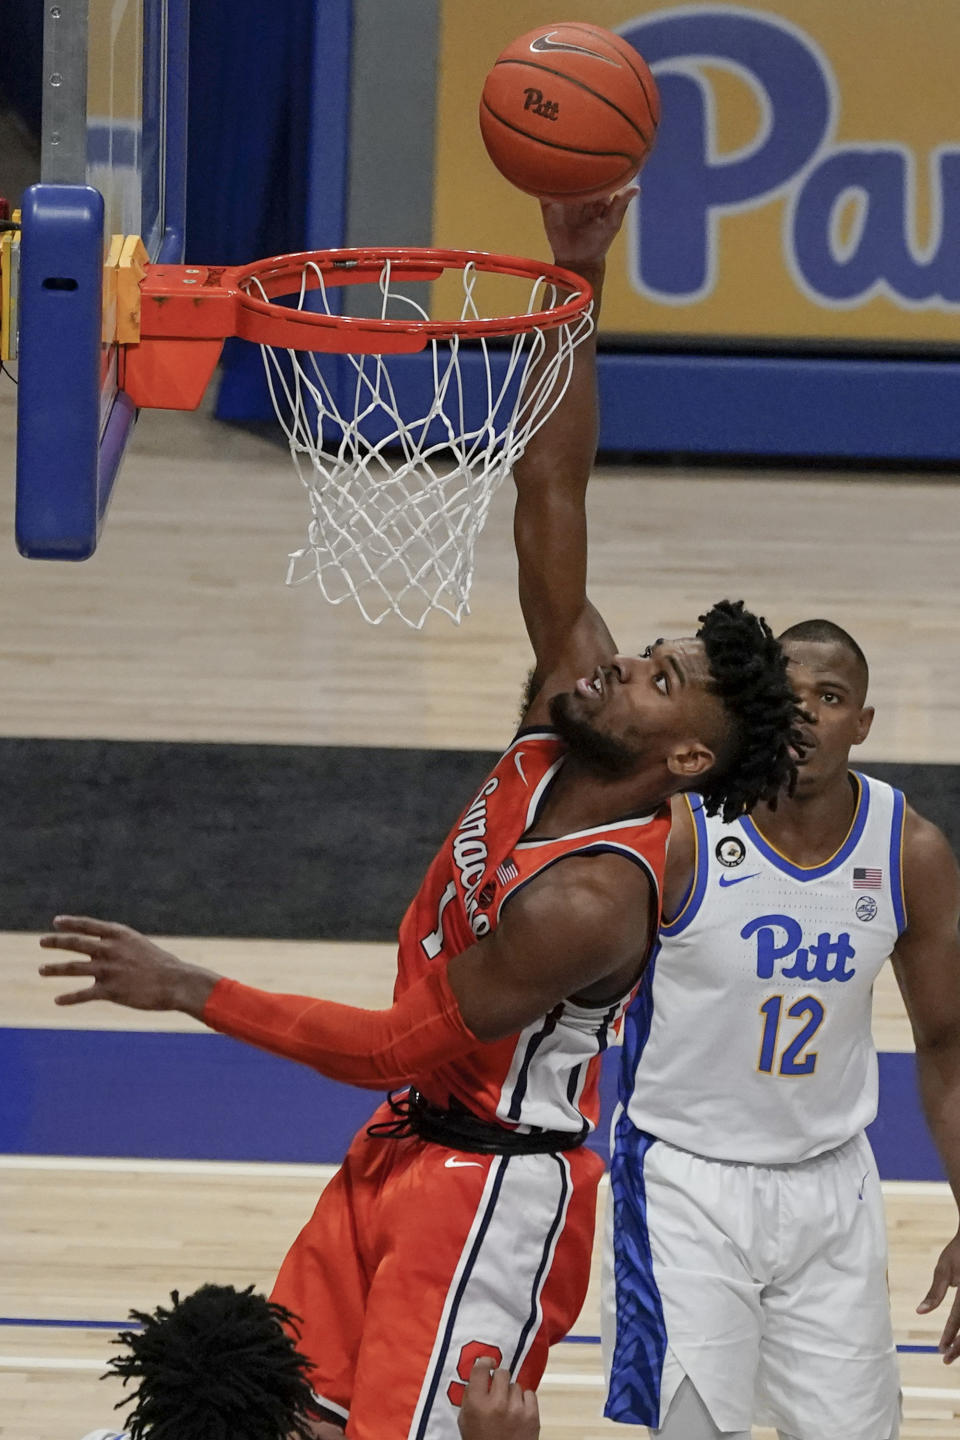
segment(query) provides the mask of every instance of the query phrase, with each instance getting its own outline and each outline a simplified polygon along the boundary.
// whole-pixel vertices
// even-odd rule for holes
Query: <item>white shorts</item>
[[[898,1434],[900,1407],[899,1378],[887,1291],[885,1216],[876,1163],[865,1135],[803,1163],[767,1167],[701,1158],[637,1131],[622,1114],[616,1125],[604,1265],[602,1312],[604,1357],[608,1380],[607,1417],[626,1423],[660,1426],[683,1375],[689,1376],[720,1430],[749,1431],[752,1423],[772,1426],[801,1440],[885,1440]]]

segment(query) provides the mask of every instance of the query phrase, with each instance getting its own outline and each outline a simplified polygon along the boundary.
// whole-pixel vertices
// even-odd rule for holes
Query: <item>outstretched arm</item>
[[[398,1087],[481,1044],[506,1038],[548,1013],[564,998],[601,984],[604,996],[623,993],[638,974],[646,951],[654,909],[647,879],[630,861],[611,855],[564,860],[526,887],[505,910],[497,930],[450,961],[439,960],[387,1010],[365,1010],[307,996],[279,995],[251,987],[181,961],[129,927],[88,917],[57,917],[56,932],[41,938],[42,948],[71,951],[76,958],[42,965],[42,975],[83,977],[94,984],[58,997],[59,1005],[106,1000],[136,1009],[181,1011],[225,1034],[308,1065],[331,1078],[377,1090]]]
[[[536,659],[533,703],[528,719],[543,720],[550,693],[571,687],[575,678],[610,660],[616,651],[611,635],[586,595],[587,537],[585,498],[597,442],[596,329],[576,348],[570,384],[553,415],[532,438],[513,472],[517,493],[514,530],[519,567],[520,602]],[[543,203],[544,226],[556,262],[589,280],[595,295],[594,321],[598,318],[604,278],[605,257],[636,189],[630,188],[604,200],[577,204]],[[548,348],[556,339],[548,335]]]
[[[934,825],[910,811],[907,816],[904,839],[904,893],[908,925],[893,951],[892,962],[914,1032],[919,1086],[925,1115],[955,1198],[960,1207],[960,936],[960,870],[944,836]],[[936,1264],[932,1285],[917,1309],[925,1314],[941,1304],[949,1288],[960,1286],[960,1230],[943,1250]],[[939,1343],[946,1364],[960,1357],[960,1295],[957,1291]]]

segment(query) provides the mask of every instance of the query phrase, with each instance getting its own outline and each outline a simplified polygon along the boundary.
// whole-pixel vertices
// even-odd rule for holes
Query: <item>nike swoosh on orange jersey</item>
[[[462,1168],[472,1166],[479,1168],[483,1168],[481,1162],[468,1162],[460,1161],[450,1156],[444,1163],[444,1168]]]

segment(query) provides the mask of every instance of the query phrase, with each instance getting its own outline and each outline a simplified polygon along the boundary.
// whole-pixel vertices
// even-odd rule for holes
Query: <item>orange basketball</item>
[[[480,126],[490,158],[505,177],[522,190],[544,199],[571,201],[601,198],[629,182],[643,164],[654,142],[660,115],[659,92],[648,66],[636,50],[615,33],[591,24],[562,23],[532,31],[518,38],[501,53],[485,81],[480,107]]]

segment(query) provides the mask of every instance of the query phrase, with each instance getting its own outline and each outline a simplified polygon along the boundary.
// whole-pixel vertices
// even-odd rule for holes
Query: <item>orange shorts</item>
[[[471,1367],[478,1354],[494,1354],[526,1388],[535,1388],[543,1374],[549,1346],[569,1332],[582,1306],[588,1283],[601,1159],[584,1148],[558,1155],[489,1156],[454,1150],[415,1138],[372,1138],[361,1130],[283,1263],[272,1297],[303,1319],[298,1348],[311,1358],[314,1390],[323,1406],[347,1420],[346,1436],[363,1440],[458,1440],[457,1412]],[[395,1119],[385,1104],[372,1119]]]

